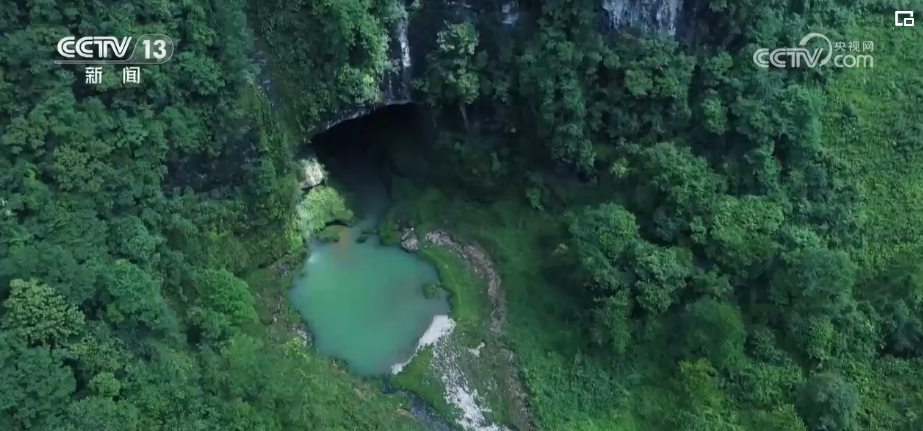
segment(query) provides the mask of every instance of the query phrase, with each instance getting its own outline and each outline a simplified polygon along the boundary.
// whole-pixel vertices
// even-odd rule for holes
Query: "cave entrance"
[[[386,174],[390,171],[390,160],[389,153],[408,148],[420,148],[426,140],[427,132],[424,127],[427,123],[424,109],[415,103],[384,106],[361,116],[341,122],[313,137],[311,141],[311,146],[328,171],[336,176],[348,177],[359,165],[371,165]]]
[[[395,174],[402,174],[399,164],[419,157],[427,141],[427,120],[425,108],[417,104],[410,103],[382,107],[362,116],[344,121],[314,136],[311,140],[311,146],[330,177],[329,181],[335,182],[354,197],[354,211],[368,215],[376,212],[379,216],[391,203],[392,179]],[[418,160],[409,163],[418,164]]]
[[[311,148],[328,173],[328,181],[353,196],[353,210],[358,214],[374,217],[381,215],[390,204],[392,195],[392,179],[394,175],[403,173],[396,161],[418,166],[420,156],[431,133],[426,127],[429,123],[425,107],[410,103],[382,107],[367,114],[341,122],[311,138]]]

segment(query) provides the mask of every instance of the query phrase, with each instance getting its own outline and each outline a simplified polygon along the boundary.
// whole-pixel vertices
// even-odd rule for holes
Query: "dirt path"
[[[466,261],[476,274],[486,281],[491,310],[491,330],[498,338],[502,336],[506,327],[506,307],[500,277],[493,262],[485,251],[477,246],[460,242],[443,230],[435,230],[425,233],[425,239],[429,242],[451,251]],[[528,409],[526,394],[518,375],[515,354],[510,350],[503,347],[502,351],[505,371],[502,376],[508,396],[508,401],[511,420],[519,431],[532,431],[532,421]]]

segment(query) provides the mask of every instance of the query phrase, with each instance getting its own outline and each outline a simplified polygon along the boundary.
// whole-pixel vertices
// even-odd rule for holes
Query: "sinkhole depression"
[[[293,282],[290,299],[304,320],[320,355],[343,360],[354,374],[366,376],[386,374],[412,357],[422,336],[449,311],[448,299],[443,295],[428,297],[424,293],[424,285],[439,281],[436,269],[426,261],[396,246],[384,246],[376,235],[360,239],[361,233],[373,231],[391,203],[386,150],[393,145],[412,145],[421,138],[419,109],[413,105],[400,105],[383,108],[361,117],[342,122],[312,138],[313,149],[337,186],[349,192],[356,222],[341,231],[338,241],[323,243],[312,241],[302,270]]]

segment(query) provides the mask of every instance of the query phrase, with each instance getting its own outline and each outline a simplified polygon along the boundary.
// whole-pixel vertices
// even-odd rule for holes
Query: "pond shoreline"
[[[420,359],[417,368],[424,368],[425,377],[415,374],[409,378],[441,383],[443,387],[440,395],[416,391],[406,385],[395,387],[411,403],[408,413],[431,430],[445,430],[447,425],[470,431],[534,431],[528,408],[527,396],[519,377],[515,354],[502,341],[506,327],[506,307],[500,277],[495,265],[487,253],[478,246],[459,240],[446,231],[437,229],[422,234],[422,238],[418,238],[414,229],[405,229],[401,236],[401,246],[410,253],[428,254],[426,250],[441,250],[458,258],[457,267],[465,266],[482,283],[479,289],[486,294],[480,302],[486,302],[488,307],[482,314],[486,329],[476,341],[454,334],[445,337],[436,345],[420,346],[430,352],[426,359]],[[272,266],[272,274],[277,280],[290,279],[299,271],[298,260],[290,260]],[[303,342],[307,348],[313,348],[312,337],[301,318],[287,325],[290,332]],[[291,321],[283,317],[290,304],[284,292],[279,292],[275,308],[271,314],[271,324]],[[476,406],[484,404],[485,397],[494,397],[492,405],[500,405],[504,425],[494,424],[482,413],[493,416],[489,408]],[[446,385],[445,374],[451,374],[451,380],[461,385]],[[390,387],[395,376],[386,378],[385,387]],[[459,414],[451,414],[444,407],[445,403]],[[339,369],[338,361],[331,361]],[[439,419],[449,421],[444,425]],[[433,354],[438,348],[440,355]],[[411,361],[417,361],[417,355]]]
[[[490,389],[501,393],[508,423],[520,431],[531,431],[533,427],[526,393],[519,378],[515,353],[502,342],[506,325],[506,307],[500,277],[492,260],[486,252],[478,246],[461,241],[444,230],[437,229],[425,233],[421,242],[414,229],[405,229],[401,236],[401,246],[409,252],[419,252],[419,248],[428,244],[446,250],[461,259],[468,267],[486,286],[486,294],[489,304],[489,320],[490,344],[482,340],[475,346],[465,346],[455,337],[447,339],[443,345],[436,345],[433,349],[440,349],[443,360],[429,364],[432,372],[454,374],[454,380],[466,383],[472,378],[459,369],[459,356],[466,355],[477,359],[467,362],[480,362],[482,351],[486,344],[492,346],[483,354],[495,356],[483,362],[494,361],[495,367],[488,379],[494,383]],[[455,405],[473,405],[478,394],[476,390],[469,394],[470,389],[464,387],[446,391],[446,400]],[[464,412],[459,424],[470,430],[505,430],[499,426],[479,426],[477,422],[484,419],[476,412]],[[445,343],[459,344],[455,346],[446,346]],[[443,375],[443,381],[449,380]]]

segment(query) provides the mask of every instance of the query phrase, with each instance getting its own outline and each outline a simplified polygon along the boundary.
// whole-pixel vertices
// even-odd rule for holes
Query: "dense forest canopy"
[[[14,1],[0,4],[0,111],[2,215],[0,223],[0,293],[3,302],[0,339],[0,428],[7,430],[145,430],[420,429],[396,413],[390,401],[357,398],[350,379],[297,344],[277,342],[261,327],[254,300],[259,296],[240,276],[285,254],[300,244],[292,214],[298,177],[292,166],[295,140],[272,114],[257,88],[243,1],[34,2]],[[141,85],[121,84],[117,68],[105,65],[103,85],[85,85],[81,66],[58,66],[51,61],[57,40],[66,35],[138,35],[148,33],[168,34],[181,47],[167,65],[143,68]]]
[[[441,130],[424,165],[406,171],[415,181],[449,187],[454,200],[407,206],[404,215],[421,223],[442,220],[493,248],[511,294],[511,347],[517,351],[537,430],[649,430],[910,431],[923,425],[923,263],[922,209],[923,51],[919,30],[891,26],[893,9],[923,11],[920,2],[700,0],[684,2],[681,35],[604,29],[602,4],[592,0],[520,1],[517,25],[505,24],[500,4],[485,2],[421,25],[427,32],[414,87]],[[337,109],[379,102],[379,79],[391,66],[388,47],[394,22],[443,14],[451,2],[372,0],[269,1],[217,0],[86,2],[9,0],[0,5],[0,422],[2,430],[417,430],[423,426],[401,413],[398,401],[370,390],[273,326],[275,299],[252,274],[300,251],[302,233],[314,234],[331,220],[350,218],[342,200],[322,190],[300,204],[294,154],[320,122]],[[52,63],[56,41],[67,35],[136,35],[167,33],[178,45],[172,62],[144,68],[140,86],[118,83],[118,67],[105,66],[103,85],[85,86],[82,67]],[[811,31],[835,40],[874,40],[874,69],[759,69],[751,60],[755,48],[794,46]],[[257,50],[268,56],[268,69],[258,70]],[[274,89],[268,93],[258,84],[271,75]],[[542,316],[542,298],[557,304]]]

